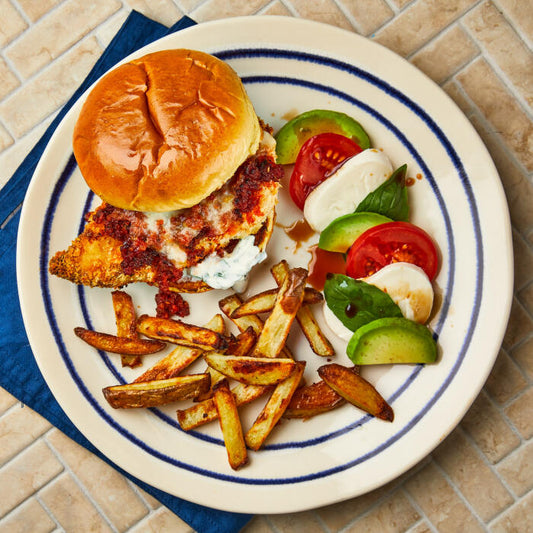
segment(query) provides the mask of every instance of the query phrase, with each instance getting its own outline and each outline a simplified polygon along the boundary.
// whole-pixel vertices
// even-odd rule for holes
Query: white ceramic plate
[[[67,246],[81,228],[83,214],[95,203],[75,165],[71,150],[71,134],[81,103],[74,106],[57,130],[39,164],[25,200],[19,234],[18,265],[20,299],[30,342],[42,373],[61,406],[86,437],[120,467],[148,483],[183,498],[219,509],[242,512],[281,513],[316,507],[362,494],[391,480],[422,459],[455,427],[482,387],[498,352],[508,317],[512,291],[512,253],[508,212],[500,181],[490,158],[469,122],[441,90],[407,62],[372,41],[332,27],[298,19],[257,17],[230,19],[198,25],[158,41],[135,55],[173,47],[186,47],[214,53],[231,64],[242,78],[259,115],[277,130],[289,115],[318,107],[344,111],[364,124],[375,146],[386,151],[396,167],[407,162],[410,176],[422,175],[409,190],[413,221],[434,236],[442,255],[442,265],[436,283],[440,307],[430,326],[439,337],[440,362],[426,367],[408,365],[365,369],[365,375],[394,406],[394,423],[376,420],[348,405],[305,422],[285,420],[272,434],[263,450],[251,454],[250,464],[236,473],[229,468],[218,425],[214,423],[188,434],[180,430],[175,419],[176,404],[163,409],[119,411],[109,407],[101,394],[102,387],[133,379],[141,370],[121,369],[117,357],[99,354],[72,335],[75,325],[113,332],[114,321],[109,290],[79,288],[46,273],[50,255]],[[292,265],[308,265],[307,242],[297,250],[281,226],[288,226],[300,216],[283,191],[280,199],[278,225],[269,247],[269,263],[255,270],[250,290],[274,286],[266,268],[283,257]],[[218,311],[217,302],[225,293],[213,292],[188,298],[193,309],[189,321],[202,324]],[[306,358],[308,382],[316,381],[316,368],[325,361],[312,354],[300,334],[291,335],[290,343],[298,358]],[[153,289],[141,285],[128,288],[142,311],[154,313]],[[244,427],[250,425],[260,405],[244,410]],[[342,342],[335,341],[338,362],[348,363]],[[157,356],[146,357],[146,368]]]

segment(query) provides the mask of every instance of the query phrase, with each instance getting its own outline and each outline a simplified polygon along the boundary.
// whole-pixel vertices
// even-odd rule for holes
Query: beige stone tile
[[[472,115],[473,111],[472,105],[461,89],[456,82],[453,79],[444,83],[442,86],[442,88],[461,110],[466,117],[470,119]]]
[[[4,413],[5,411],[18,402],[18,400],[7,391],[0,386],[0,414]]]
[[[533,54],[512,28],[505,18],[491,2],[483,2],[464,18],[464,22],[474,36],[486,50],[492,59],[500,68],[529,105],[533,107]]]
[[[1,16],[0,33],[0,46],[4,46],[10,42],[27,28],[27,24],[23,18],[9,0],[0,0],[0,12]]]
[[[33,22],[37,21],[40,17],[49,12],[50,10],[61,2],[61,0],[41,0],[37,1],[33,0],[17,0],[20,6],[28,18]]]
[[[477,1],[475,0],[447,0],[445,10],[441,0],[416,1],[403,11],[390,23],[376,34],[375,40],[403,56],[408,56],[417,50],[458,18]]]
[[[226,0],[224,3],[217,0],[208,0],[189,13],[191,17],[198,22],[237,16],[251,15],[255,13],[268,3],[266,0],[248,0],[246,3],[239,0]],[[188,10],[183,11],[187,13]]]
[[[135,488],[146,502],[149,507],[154,510],[158,508],[162,505],[158,500],[145,491],[141,489],[142,488],[136,486]]]
[[[53,117],[49,117],[48,119],[17,141],[18,142],[1,153],[0,154],[0,188],[7,182],[30,151],[43,134],[49,124],[53,119]]]
[[[496,166],[503,185],[510,212],[511,221],[514,227],[523,233],[533,226],[533,209],[530,208],[533,203],[533,185],[527,175],[505,148],[501,144],[499,134],[494,128],[488,127],[475,115],[474,116],[468,116],[488,149],[493,160]]]
[[[486,522],[492,519],[513,502],[513,498],[492,470],[488,467],[479,453],[468,441],[460,430],[455,430],[433,453],[434,459],[449,477],[479,516]]]
[[[528,385],[526,380],[517,366],[509,355],[505,351],[500,351],[494,366],[489,376],[485,385],[485,390],[493,400],[500,404],[505,403],[525,389]]]
[[[128,5],[132,8],[148,17],[161,23],[169,27],[184,15],[171,0],[128,0]]]
[[[308,511],[300,512],[288,514],[272,515],[268,518],[276,531],[295,533],[324,533],[325,530],[320,522],[314,512]]]
[[[340,0],[340,3],[355,21],[357,29],[364,35],[370,35],[393,17],[394,13],[383,0]]]
[[[533,122],[527,115],[490,66],[484,59],[478,59],[457,75],[457,79],[470,97],[503,140],[529,172],[533,170]]]
[[[82,0],[68,0],[47,17],[43,19],[31,28],[9,48],[6,54],[22,77],[27,78],[56,58],[71,47],[92,29],[102,22],[120,8],[120,2],[116,0],[96,0],[89,2]]]
[[[1,152],[13,144],[14,140],[13,139],[7,130],[0,124],[0,152]]]
[[[530,284],[517,292],[517,298],[527,311],[528,313],[533,315],[533,283]]]
[[[70,474],[64,473],[40,491],[39,495],[41,500],[63,529],[68,532],[85,533],[106,533],[112,531],[91,502],[83,493]]]
[[[530,335],[531,331],[533,331],[533,319],[516,298],[514,298],[512,303],[509,321],[503,341],[503,345],[506,349],[510,349]]]
[[[62,105],[81,83],[100,55],[102,50],[93,36],[77,45],[33,79],[13,95],[9,97],[0,104],[0,118],[17,138],[29,131],[50,114],[57,110]]]
[[[490,533],[520,533],[533,531],[533,514],[530,509],[533,509],[533,492],[517,503],[494,522],[489,529]]]
[[[312,2],[305,0],[291,0],[291,3],[301,17],[321,22],[349,30],[353,30],[353,27],[333,0],[315,0]]]
[[[0,471],[0,518],[27,499],[62,471],[63,466],[44,442],[40,440],[17,456]]]
[[[493,405],[484,391],[482,391],[469,410],[463,419],[461,425],[471,436],[484,454],[491,463],[496,463],[520,445],[520,440],[507,423],[500,413]]]
[[[188,14],[196,8],[206,0],[175,0],[178,6],[184,13]]]
[[[533,42],[533,3],[522,0],[498,0],[498,5],[506,16],[522,35],[529,39],[530,43]]]
[[[273,533],[273,531],[263,516],[254,516],[244,527],[240,533]]]
[[[0,79],[2,80],[2,84],[0,84],[0,100],[11,92],[20,85],[20,83],[17,77],[2,58],[0,58]]]
[[[150,515],[148,518],[132,528],[128,533],[159,533],[163,532],[182,533],[193,533],[193,530],[181,519],[165,507],[160,507],[155,513]]]
[[[498,466],[498,472],[514,492],[514,493],[521,497],[533,488],[533,442],[529,442],[503,461]]]
[[[526,439],[533,437],[533,387],[530,387],[527,391],[511,403],[505,410],[506,415],[514,426],[519,432],[522,437]]]
[[[386,494],[386,486],[368,493],[352,499],[320,508],[316,510],[317,514],[330,531],[339,531],[357,517],[364,513],[382,497]]]
[[[473,59],[479,52],[475,44],[460,26],[453,26],[451,29],[440,36],[412,56],[411,62],[436,82],[440,84],[454,74],[461,68]]]
[[[51,427],[49,422],[27,406],[21,406],[13,409],[0,418],[0,465],[2,465],[32,443],[36,439]]]
[[[120,531],[124,531],[136,523],[148,513],[148,509],[123,477],[116,470],[87,450],[70,439],[58,430],[54,430],[47,437],[48,442],[56,449],[112,524]]]
[[[431,533],[431,529],[430,525],[426,522],[425,521],[416,525],[408,530],[408,533]]]
[[[292,14],[288,8],[278,0],[277,0],[271,4],[267,5],[265,9],[260,13],[263,15],[273,15],[292,16]]]
[[[349,533],[354,533],[364,531],[386,533],[399,533],[405,531],[419,520],[420,516],[410,503],[404,493],[400,491],[396,491],[376,507],[359,519],[354,522],[350,527],[345,530]]]
[[[530,379],[533,379],[533,337],[528,339],[514,349],[511,353],[513,358]]]
[[[130,13],[127,9],[122,9],[97,27],[95,31],[98,41],[105,49],[118,32]]]
[[[12,511],[10,514],[0,521],[0,531],[12,533],[49,533],[55,529],[56,525],[42,506],[35,498],[31,498]]]
[[[470,533],[481,532],[483,528],[458,496],[444,477],[433,464],[430,464],[406,482],[405,487],[420,508],[425,514],[432,524],[440,533],[466,531]]]
[[[533,252],[527,243],[519,233],[513,231],[514,266],[514,284],[516,289],[520,289],[531,282],[533,278]]]
[[[398,8],[402,8],[409,4],[409,3],[413,1],[414,0],[392,0],[392,1]]]

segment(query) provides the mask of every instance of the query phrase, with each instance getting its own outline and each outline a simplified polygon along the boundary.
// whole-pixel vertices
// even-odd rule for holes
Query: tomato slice
[[[335,133],[321,133],[310,138],[303,144],[298,154],[290,180],[289,189],[291,197],[297,206],[302,209],[308,195],[317,185],[335,172],[346,160],[362,151],[361,147],[351,139]]]
[[[438,253],[434,242],[426,232],[417,226],[407,222],[396,221],[377,225],[367,230],[356,239],[348,253],[346,271],[347,275],[356,279],[366,277],[373,274],[383,267],[394,262],[406,262],[414,264],[423,269],[430,280],[435,278],[438,268]]]

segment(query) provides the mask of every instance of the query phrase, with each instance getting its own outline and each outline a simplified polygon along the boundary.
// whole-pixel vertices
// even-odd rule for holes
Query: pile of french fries
[[[334,350],[317,323],[312,310],[313,305],[324,300],[321,293],[306,285],[308,273],[304,268],[290,268],[284,260],[272,267],[271,272],[277,287],[252,296],[243,302],[236,293],[219,301],[220,312],[202,327],[176,320],[144,315],[137,318],[131,297],[123,291],[114,291],[112,296],[117,328],[116,336],[75,327],[75,335],[99,350],[120,354],[123,366],[136,367],[142,364],[143,356],[161,351],[170,343],[176,347],[131,383],[106,387],[103,391],[104,397],[113,408],[155,407],[183,400],[193,400],[192,404],[177,411],[177,419],[182,429],[188,431],[218,419],[231,468],[238,469],[248,462],[248,450],[259,450],[263,445],[282,417],[305,419],[334,409],[348,402],[380,419],[393,421],[393,410],[371,384],[359,375],[359,368],[330,363],[321,366],[318,370],[320,380],[309,385],[303,380],[306,361],[295,358],[286,343],[293,324],[298,323],[314,353],[327,358],[334,356]],[[266,398],[263,408],[251,426],[243,430],[238,408],[261,397]],[[206,364],[204,372],[187,373],[192,363],[202,359]],[[227,332],[223,315],[236,325],[239,332],[236,336]]]

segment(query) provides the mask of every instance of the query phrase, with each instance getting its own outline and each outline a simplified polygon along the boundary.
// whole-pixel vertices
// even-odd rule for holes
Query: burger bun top
[[[194,206],[223,185],[246,159],[257,151],[261,134],[259,121],[239,77],[229,65],[211,55],[198,51],[182,49],[174,49],[152,53],[119,66],[101,78],[89,94],[82,108],[74,130],[73,139],[74,153],[82,174],[88,185],[102,200],[116,207],[138,211],[165,212]]]

